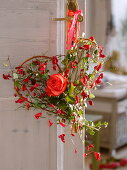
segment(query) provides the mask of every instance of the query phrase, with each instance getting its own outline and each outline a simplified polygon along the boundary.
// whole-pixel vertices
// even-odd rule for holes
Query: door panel
[[[37,120],[34,119],[33,115],[39,111],[26,111],[22,109],[15,110],[19,106],[13,101],[15,100],[13,96],[14,93],[13,88],[13,83],[10,81],[6,81],[0,76],[0,170],[67,170],[74,169],[72,170],[82,169],[82,146],[81,142],[78,137],[74,139],[78,148],[80,148],[77,155],[73,153],[73,146],[69,137],[67,137],[65,145],[61,144],[59,138],[57,138],[59,131],[55,125],[49,128],[47,123],[47,119]],[[9,64],[7,60],[9,55],[10,57],[11,64],[13,68],[24,60],[29,57],[35,55],[44,55],[52,56],[57,54],[63,54],[64,50],[64,26],[60,21],[57,28],[57,22],[53,22],[51,18],[64,16],[64,9],[66,1],[67,0],[0,0],[0,75],[9,71],[10,67],[4,67],[3,64]],[[79,0],[80,6],[84,10],[84,0]],[[62,9],[63,11],[63,15],[57,15]],[[84,24],[81,29],[84,30]],[[60,159],[62,163],[58,163]]]
[[[83,168],[83,145],[81,140],[78,134],[78,132],[75,137],[72,137],[70,134],[70,129],[68,128],[67,127],[65,131],[67,135],[65,146],[64,144],[64,166],[63,170],[72,170],[70,169],[77,170],[82,170]],[[77,1],[79,4],[80,9],[83,11],[83,15],[86,15],[85,14],[85,0],[77,0]],[[82,34],[82,32],[86,31],[85,29],[86,17],[84,16],[84,21],[85,22],[81,23],[81,32],[80,34]],[[77,153],[75,153],[75,148],[77,151]],[[73,143],[72,141],[73,139]]]
[[[56,150],[57,143],[56,124],[51,128],[48,127],[48,119],[35,120],[33,115],[39,111],[26,111],[22,109],[15,110],[19,106],[13,101],[15,100],[13,96],[14,93],[13,88],[13,83],[10,81],[6,81],[0,75],[0,140],[0,169],[3,170],[56,170],[56,161],[57,157]],[[9,67],[4,67],[3,64],[8,64],[7,59],[10,55],[11,66],[14,67],[19,64],[25,59],[30,56],[37,55],[45,55],[43,54],[50,55],[56,54],[56,23],[50,20],[56,16],[56,1],[39,0],[0,0],[0,66],[0,74],[6,73],[9,71]]]

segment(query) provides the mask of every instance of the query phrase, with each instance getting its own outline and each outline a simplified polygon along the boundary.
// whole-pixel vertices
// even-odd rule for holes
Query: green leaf
[[[103,124],[105,127],[105,129],[108,125],[108,122],[104,122]]]
[[[98,50],[96,49],[94,52],[94,54],[98,54]]]
[[[83,115],[83,110],[79,110],[78,114],[79,112],[79,115]]]
[[[62,104],[60,104],[59,107],[60,109],[65,110],[67,109],[67,105],[64,103]]]
[[[45,109],[46,105],[42,104],[40,104],[43,109],[44,107]]]
[[[74,83],[78,85],[80,82],[80,80],[76,80]]]
[[[95,133],[96,132],[91,129],[88,130],[90,131],[88,131],[90,135],[94,135]]]
[[[89,77],[89,78],[94,79],[95,77],[95,75],[94,74],[90,74]]]
[[[101,122],[99,121],[96,125],[96,127],[100,127],[101,126]]]
[[[42,104],[37,101],[36,100],[34,104],[33,102],[33,107],[38,108],[42,107]]]
[[[66,96],[66,101],[70,104],[74,104],[75,102],[75,98],[74,98],[70,96]]]
[[[73,92],[75,88],[75,87],[72,82],[69,90],[69,96],[73,96]]]
[[[84,63],[87,63],[88,61],[88,57],[84,57]]]
[[[67,54],[65,58],[70,59],[70,54]]]
[[[29,69],[28,68],[27,73],[32,74],[33,72],[33,71]]]
[[[19,87],[20,89],[21,86],[19,80],[15,80],[17,81],[14,81],[14,85],[15,87]]]
[[[44,73],[46,74],[42,75],[43,79],[48,79],[49,77],[48,73]]]
[[[70,116],[70,120],[73,120],[75,117],[74,116]]]
[[[90,99],[94,99],[95,97],[95,95],[91,93],[89,96]]]

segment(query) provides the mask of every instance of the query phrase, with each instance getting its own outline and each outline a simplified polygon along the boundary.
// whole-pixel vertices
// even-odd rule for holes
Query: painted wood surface
[[[67,134],[66,137],[66,142],[64,148],[64,168],[62,169],[67,170],[86,170],[83,167],[83,162],[84,164],[85,160],[83,157],[83,145],[80,138],[78,133],[74,135],[76,136],[74,137],[73,138],[70,134],[70,130],[68,126],[65,130],[66,134]],[[84,31],[86,31],[86,26],[85,24],[87,20],[86,21],[85,12],[86,14],[85,7],[85,0],[77,0],[77,1],[79,4],[79,8],[83,11],[84,19],[83,23],[81,23],[81,33],[82,35],[82,31],[83,32],[88,33]],[[75,153],[75,148],[77,151],[77,153]]]
[[[15,110],[19,106],[15,104],[13,94],[14,93],[13,88],[12,82],[3,80],[1,75],[0,77],[0,142],[0,169],[3,170],[56,170],[56,163],[57,155],[56,144],[57,146],[56,138],[56,125],[49,129],[47,122],[47,119],[39,120],[35,120],[33,116],[36,112],[30,111],[25,111],[21,109]],[[47,55],[52,55],[56,54],[56,23],[51,20],[52,18],[56,16],[56,0],[3,0],[5,1],[0,0],[0,75],[7,73],[10,68],[8,67],[4,67],[3,64],[8,64],[7,59],[10,55],[10,60],[13,67],[22,62],[26,58],[30,56],[46,54]]]
[[[59,145],[58,138],[57,137],[60,132],[55,125],[50,129],[47,124],[47,119],[39,120],[35,120],[33,116],[36,112],[34,111],[26,111],[21,109],[15,110],[19,106],[13,101],[15,100],[13,96],[14,92],[12,89],[13,85],[11,81],[4,81],[1,75],[0,78],[0,170],[71,170],[69,169],[78,170],[82,170],[82,145],[78,137],[74,140],[78,148],[78,154],[74,154],[74,148],[68,135],[66,139],[66,145]],[[58,24],[50,19],[56,17],[60,10],[63,10],[65,6],[61,5],[63,0],[3,0],[5,1],[0,0],[0,75],[4,73],[6,74],[10,69],[10,67],[6,67],[3,65],[9,64],[7,60],[9,56],[12,67],[14,67],[30,56],[37,55],[55,55],[64,52],[64,46],[59,44],[64,44],[64,37],[62,34],[64,31],[64,27],[59,25],[63,24],[61,23]],[[80,7],[84,10],[84,0],[79,0]],[[82,32],[84,29],[84,25],[82,25]],[[62,164],[57,162],[62,161]]]

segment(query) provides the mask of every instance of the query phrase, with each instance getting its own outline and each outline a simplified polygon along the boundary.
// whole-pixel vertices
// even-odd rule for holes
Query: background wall
[[[105,45],[107,41],[107,37],[110,33],[112,28],[111,21],[112,23],[111,12],[111,0],[87,0],[87,18],[86,16],[87,22],[87,28],[88,36],[94,36],[99,44],[100,44],[104,46]]]
[[[116,25],[116,30],[119,30],[121,25],[121,21],[126,18],[127,18],[127,1],[126,0],[122,0],[122,4],[120,0],[112,0],[112,11],[114,19],[115,27]]]

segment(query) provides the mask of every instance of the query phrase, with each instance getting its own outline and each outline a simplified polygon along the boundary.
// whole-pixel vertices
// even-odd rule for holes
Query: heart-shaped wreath
[[[12,78],[14,82],[14,89],[16,90],[16,94],[19,98],[15,102],[20,104],[28,110],[32,108],[41,110],[41,112],[36,114],[34,118],[42,118],[46,115],[42,114],[42,110],[46,111],[46,114],[57,117],[57,123],[64,127],[68,124],[70,125],[73,132],[77,131],[81,132],[84,128],[93,134],[95,130],[99,130],[102,125],[107,125],[107,123],[100,123],[95,125],[92,121],[87,121],[84,117],[84,110],[87,104],[93,105],[92,99],[96,96],[90,91],[94,89],[102,82],[103,76],[101,69],[103,65],[105,56],[103,53],[103,47],[98,46],[93,36],[88,39],[82,37],[77,39],[74,43],[72,49],[68,50],[65,56],[55,56],[51,57],[45,56],[35,56],[28,59],[21,64],[12,71],[12,75],[3,75],[3,78],[6,79]],[[64,136],[59,136],[64,143]],[[50,127],[52,125],[52,121],[50,119],[49,123]]]

